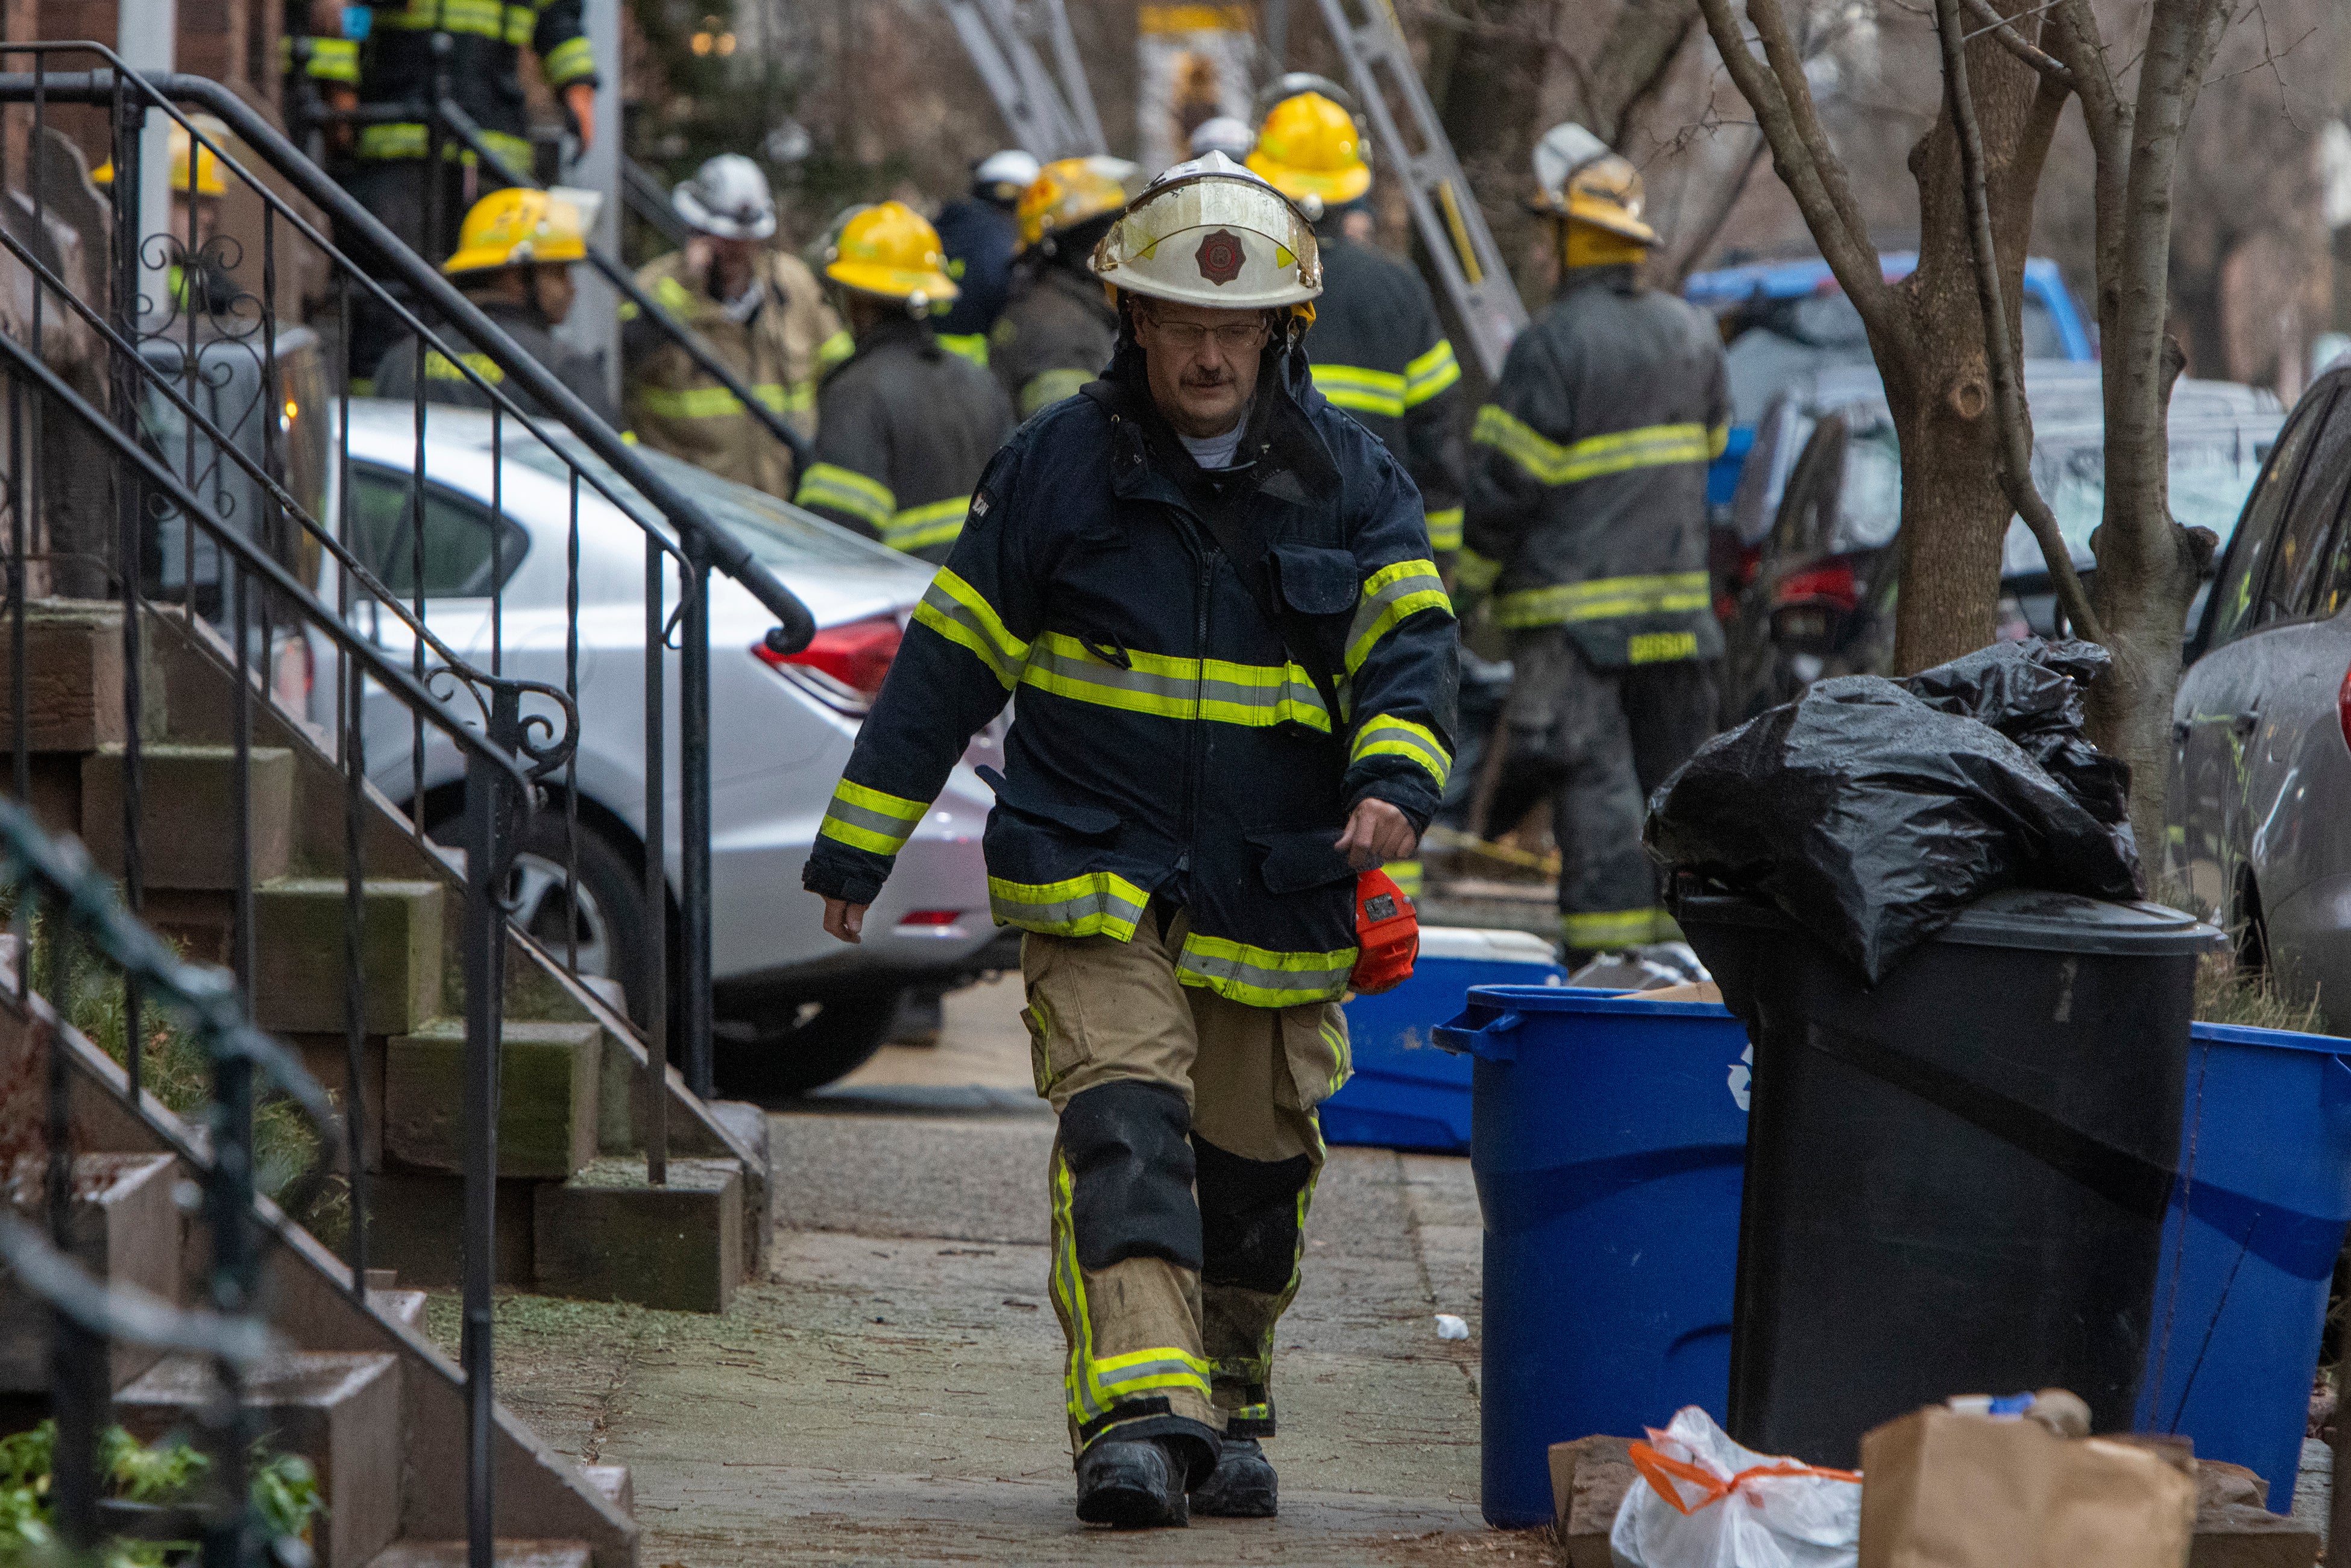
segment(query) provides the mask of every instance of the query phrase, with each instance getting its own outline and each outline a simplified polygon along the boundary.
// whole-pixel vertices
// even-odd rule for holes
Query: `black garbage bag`
[[[2062,643],[1979,653],[1913,677],[1913,688],[1872,675],[1833,678],[1708,744],[1660,787],[1651,802],[1644,842],[1663,865],[1766,898],[1852,960],[1874,986],[1905,953],[1942,928],[1965,906],[2000,887],[2032,886],[2118,901],[2141,896],[2139,864],[2120,806],[2127,779],[2082,738],[2076,670],[2092,674],[2101,662]]]
[[[2101,821],[2121,826],[2127,823],[2129,766],[2097,750],[2084,735],[2084,689],[2111,664],[2111,653],[2099,644],[2075,640],[2050,642],[2034,637],[2017,642],[1998,643],[1904,680],[1905,687],[1940,711],[1977,718],[2017,743]]]

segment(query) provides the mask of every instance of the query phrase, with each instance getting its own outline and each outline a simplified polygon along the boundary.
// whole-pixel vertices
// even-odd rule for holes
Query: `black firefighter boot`
[[[1270,1518],[1278,1514],[1277,1475],[1257,1437],[1225,1437],[1215,1469],[1190,1493],[1190,1507],[1205,1517],[1244,1518]]]
[[[1127,1530],[1187,1525],[1186,1466],[1163,1440],[1100,1440],[1085,1449],[1077,1461],[1077,1514],[1081,1521]]]

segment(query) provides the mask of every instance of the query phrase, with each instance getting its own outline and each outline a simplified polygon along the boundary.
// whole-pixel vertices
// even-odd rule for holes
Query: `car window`
[[[2351,476],[2351,404],[2340,404],[2321,425],[2270,552],[2271,559],[2257,599],[2256,625],[2300,618],[2311,601]]]
[[[421,598],[487,596],[511,578],[528,548],[528,535],[509,518],[500,520],[499,535],[492,534],[493,516],[486,507],[436,486],[427,485],[424,497]],[[413,475],[371,465],[353,465],[350,512],[353,552],[392,591],[402,598],[419,597]]]
[[[2304,465],[2302,460],[2335,401],[2332,393],[2310,401],[2290,423],[2278,440],[2268,466],[2254,489],[2234,535],[2208,612],[2210,618],[2205,646],[2213,648],[2237,636],[2252,623],[2254,602],[2275,533]]]
[[[907,556],[746,486],[720,478],[689,463],[639,446],[636,455],[740,542],[763,565],[780,574],[828,566],[872,568],[878,561],[920,565]],[[594,476],[637,518],[666,536],[670,531],[658,510],[622,476],[572,436],[558,434],[559,454],[533,440],[508,437],[503,448],[507,458],[558,478],[568,478],[572,465]]]
[[[2021,319],[2023,358],[2029,360],[2056,360],[2069,357],[2053,315],[2044,301],[2028,292],[2021,303]]]

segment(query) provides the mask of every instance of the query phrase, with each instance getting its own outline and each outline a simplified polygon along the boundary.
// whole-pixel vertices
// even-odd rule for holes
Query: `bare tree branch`
[[[2074,84],[2073,70],[2062,62],[2025,39],[1989,0],[1964,0],[1967,7],[1983,26],[1980,30],[1989,33],[2016,57],[2048,78],[2070,89]]]
[[[1676,250],[1671,268],[1671,282],[1677,293],[1719,235],[1748,188],[1767,148],[1767,141],[1760,132],[1751,139],[1750,149],[1736,175],[1721,183],[1711,204],[1691,231],[1676,235]]]
[[[1818,118],[1805,69],[1807,53],[1799,47],[1781,9],[1781,0],[1749,0],[1748,9],[1771,68],[1782,88],[1792,124],[1810,155],[1826,193],[1834,203],[1846,231],[1859,237],[1868,235],[1867,224],[1852,192],[1847,172]]]
[[[1946,100],[1957,136],[1972,271],[1981,315],[1987,362],[1992,385],[1998,477],[2011,505],[2039,542],[2060,602],[2080,634],[2103,644],[2105,633],[2079,578],[2054,516],[2032,479],[2029,415],[2004,302],[1991,218],[1985,153],[1968,79],[1960,0],[1937,0],[1937,22],[1943,59]]]
[[[1842,205],[1835,193],[1845,186],[1844,173],[1833,151],[1825,152],[1825,169],[1802,133],[1790,95],[1804,99],[1807,118],[1818,131],[1800,59],[1792,64],[1792,79],[1784,83],[1777,68],[1757,59],[1750,52],[1730,0],[1699,0],[1700,8],[1728,74],[1754,112],[1779,172],[1836,278],[1861,314],[1874,339],[1907,361],[1916,359],[1911,329],[1885,283],[1882,262],[1852,205],[1849,190]],[[1793,48],[1777,6],[1769,0],[1751,0],[1766,7],[1766,18],[1758,18],[1759,29],[1777,32],[1777,45],[1766,38],[1767,54],[1792,59]]]
[[[1635,109],[1656,90],[1698,18],[1698,0],[1627,0],[1608,28],[1579,83],[1588,129],[1612,146],[1620,149]]]

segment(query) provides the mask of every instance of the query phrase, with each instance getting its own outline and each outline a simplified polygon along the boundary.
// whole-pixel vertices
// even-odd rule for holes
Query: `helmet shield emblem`
[[[1196,261],[1201,277],[1213,284],[1220,286],[1231,282],[1240,275],[1245,262],[1245,252],[1240,238],[1228,230],[1220,229],[1206,235],[1196,253]]]

